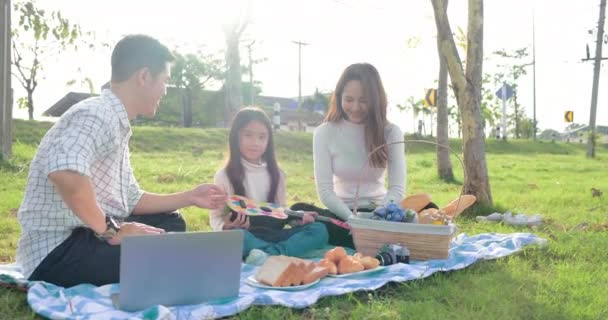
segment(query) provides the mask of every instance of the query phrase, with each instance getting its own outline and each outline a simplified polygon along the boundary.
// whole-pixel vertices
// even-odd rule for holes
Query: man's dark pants
[[[120,258],[120,245],[111,245],[104,241],[97,238],[91,228],[79,227],[74,229],[69,237],[47,255],[30,276],[29,280],[42,280],[60,286],[69,287],[85,283],[97,285],[102,285],[119,282]],[[163,229],[168,232],[179,232],[187,230],[185,221],[178,212],[149,215],[132,215],[125,219],[125,222],[137,222]]]

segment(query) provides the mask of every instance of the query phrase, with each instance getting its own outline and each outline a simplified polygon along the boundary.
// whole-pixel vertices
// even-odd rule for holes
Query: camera
[[[409,251],[406,247],[396,244],[386,244],[381,248],[375,258],[380,261],[380,265],[385,266],[394,264],[399,263],[404,263],[409,264],[409,255],[410,255]]]

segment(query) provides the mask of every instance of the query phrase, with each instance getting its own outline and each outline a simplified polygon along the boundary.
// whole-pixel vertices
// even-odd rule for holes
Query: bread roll
[[[333,249],[329,250],[325,255],[325,258],[337,264],[342,258],[347,256],[347,254],[344,248],[338,246]]]
[[[357,261],[359,261],[364,257],[362,253],[357,252],[351,257]]]
[[[337,274],[337,265],[333,262],[327,259],[321,259],[317,264],[318,267],[324,267],[328,269],[328,273],[331,274]]]
[[[362,263],[353,259],[353,257],[348,256],[341,259],[338,264],[338,273],[340,274],[344,274],[362,271],[364,270],[364,267]]]
[[[374,269],[380,265],[380,261],[378,259],[368,256],[364,256],[366,257],[361,258],[360,262],[362,263],[366,271],[367,270]]]

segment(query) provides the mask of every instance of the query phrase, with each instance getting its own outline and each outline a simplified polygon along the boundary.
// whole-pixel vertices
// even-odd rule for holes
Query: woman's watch
[[[102,233],[95,233],[95,234],[98,238],[102,240],[107,241],[111,239],[119,232],[120,228],[119,224],[111,216],[107,216],[105,217],[106,225],[106,230]]]

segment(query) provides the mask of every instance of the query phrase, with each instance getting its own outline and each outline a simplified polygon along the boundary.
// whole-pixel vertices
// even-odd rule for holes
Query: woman
[[[313,145],[315,181],[318,195],[326,210],[307,204],[299,203],[291,207],[295,210],[316,211],[322,215],[346,221],[353,213],[357,187],[359,185],[358,211],[371,211],[378,205],[382,205],[393,201],[398,202],[403,198],[405,191],[406,172],[404,148],[403,143],[385,146],[386,143],[402,141],[404,136],[398,127],[387,120],[387,98],[378,71],[369,63],[359,63],[348,66],[341,75],[331,99],[328,113],[323,124],[315,130]],[[329,244],[354,248],[352,237],[348,231],[329,223],[325,223],[329,233]],[[385,174],[388,170],[388,190],[385,186]]]

